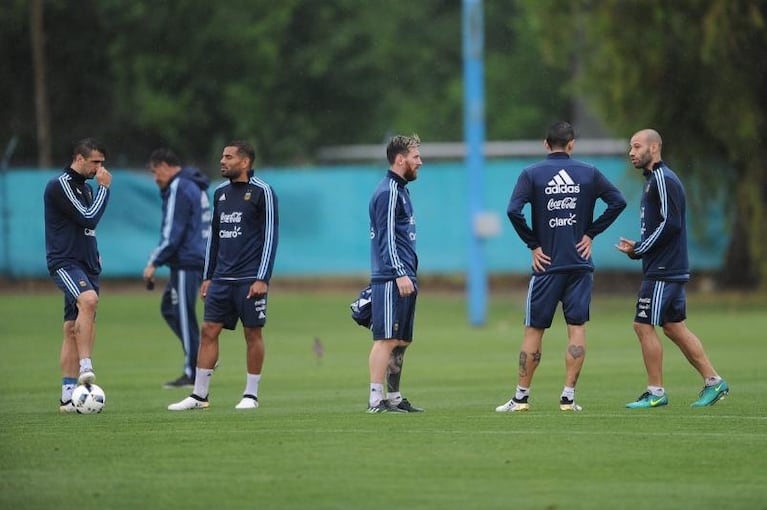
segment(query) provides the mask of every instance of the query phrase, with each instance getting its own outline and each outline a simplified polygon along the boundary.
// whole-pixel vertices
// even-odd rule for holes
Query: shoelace
[[[637,400],[637,402],[647,399],[651,398],[651,394],[648,390],[648,392],[644,392]]]

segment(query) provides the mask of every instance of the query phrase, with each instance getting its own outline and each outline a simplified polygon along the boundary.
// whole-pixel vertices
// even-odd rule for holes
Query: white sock
[[[378,405],[384,397],[384,387],[383,383],[370,383],[369,406],[374,407]]]
[[[563,398],[565,398],[570,401],[574,401],[574,397],[575,389],[574,387],[564,386],[561,396]]]
[[[253,374],[247,373],[246,386],[243,394],[246,395],[258,396],[258,389],[261,376],[260,374]]]
[[[705,385],[708,386],[713,386],[717,384],[722,381],[721,377],[717,375],[714,376],[705,378]]]
[[[196,374],[194,388],[193,393],[198,396],[202,398],[207,398],[209,390],[210,379],[215,369],[204,369],[198,367],[196,370]]]
[[[529,396],[530,391],[529,387],[522,387],[518,385],[517,385],[514,399],[518,401],[520,401]]]
[[[402,400],[401,392],[391,392],[387,394],[387,398],[390,402],[391,403],[395,405],[400,403]]]
[[[663,387],[659,386],[647,386],[647,390],[653,395],[657,397],[660,397],[664,395],[665,391]]]
[[[61,401],[64,402],[71,400],[73,392],[77,385],[77,378],[67,378],[62,378],[62,386]]]
[[[80,367],[80,372],[88,371],[92,371],[93,370],[91,358],[87,357],[89,358],[84,358],[80,359],[79,363]]]

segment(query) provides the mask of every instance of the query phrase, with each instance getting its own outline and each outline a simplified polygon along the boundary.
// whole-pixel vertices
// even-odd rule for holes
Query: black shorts
[[[99,276],[94,274],[90,274],[80,267],[75,265],[69,265],[58,269],[50,275],[56,284],[64,292],[64,321],[75,321],[78,315],[77,299],[81,293],[88,290],[92,290],[99,294]]]
[[[638,295],[634,322],[661,326],[666,323],[683,322],[686,318],[686,299],[685,282],[672,282],[648,280],[643,280]]]
[[[542,329],[550,328],[558,303],[562,301],[562,308],[566,323],[570,325],[581,325],[589,321],[589,313],[593,284],[593,273],[589,271],[553,273],[531,276],[526,302],[525,321],[526,326]]]
[[[238,318],[244,326],[252,328],[265,326],[267,314],[267,295],[246,298],[252,283],[226,284],[211,282],[204,300],[204,320],[208,322],[222,323],[225,329],[235,330]]]
[[[415,292],[407,297],[400,296],[396,282],[394,280],[379,283],[375,282],[371,284],[372,292],[372,320],[371,327],[374,340],[398,339],[411,342],[413,338],[416,298],[418,293],[417,286],[414,279]]]

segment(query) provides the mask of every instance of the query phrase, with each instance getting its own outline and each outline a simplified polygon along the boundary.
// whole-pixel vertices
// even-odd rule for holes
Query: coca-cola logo
[[[548,211],[561,210],[569,210],[576,209],[577,203],[577,197],[567,197],[557,200],[551,198],[548,202],[547,207]]]

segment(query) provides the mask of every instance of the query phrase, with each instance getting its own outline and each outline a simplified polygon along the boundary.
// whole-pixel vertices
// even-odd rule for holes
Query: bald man
[[[641,201],[641,237],[639,241],[621,238],[616,248],[633,259],[642,259],[643,280],[639,291],[634,322],[634,329],[639,341],[647,373],[647,390],[635,401],[625,405],[629,408],[653,408],[668,405],[668,399],[663,386],[662,367],[663,347],[655,326],[662,327],[664,334],[673,341],[704,380],[704,387],[692,407],[712,406],[729,392],[729,387],[714,369],[699,338],[685,326],[686,304],[685,285],[690,278],[687,248],[685,190],[677,175],[664,163],[661,156],[662,140],[658,132],[652,129],[644,129],[631,136],[629,157],[634,167],[641,170],[646,180]]]

